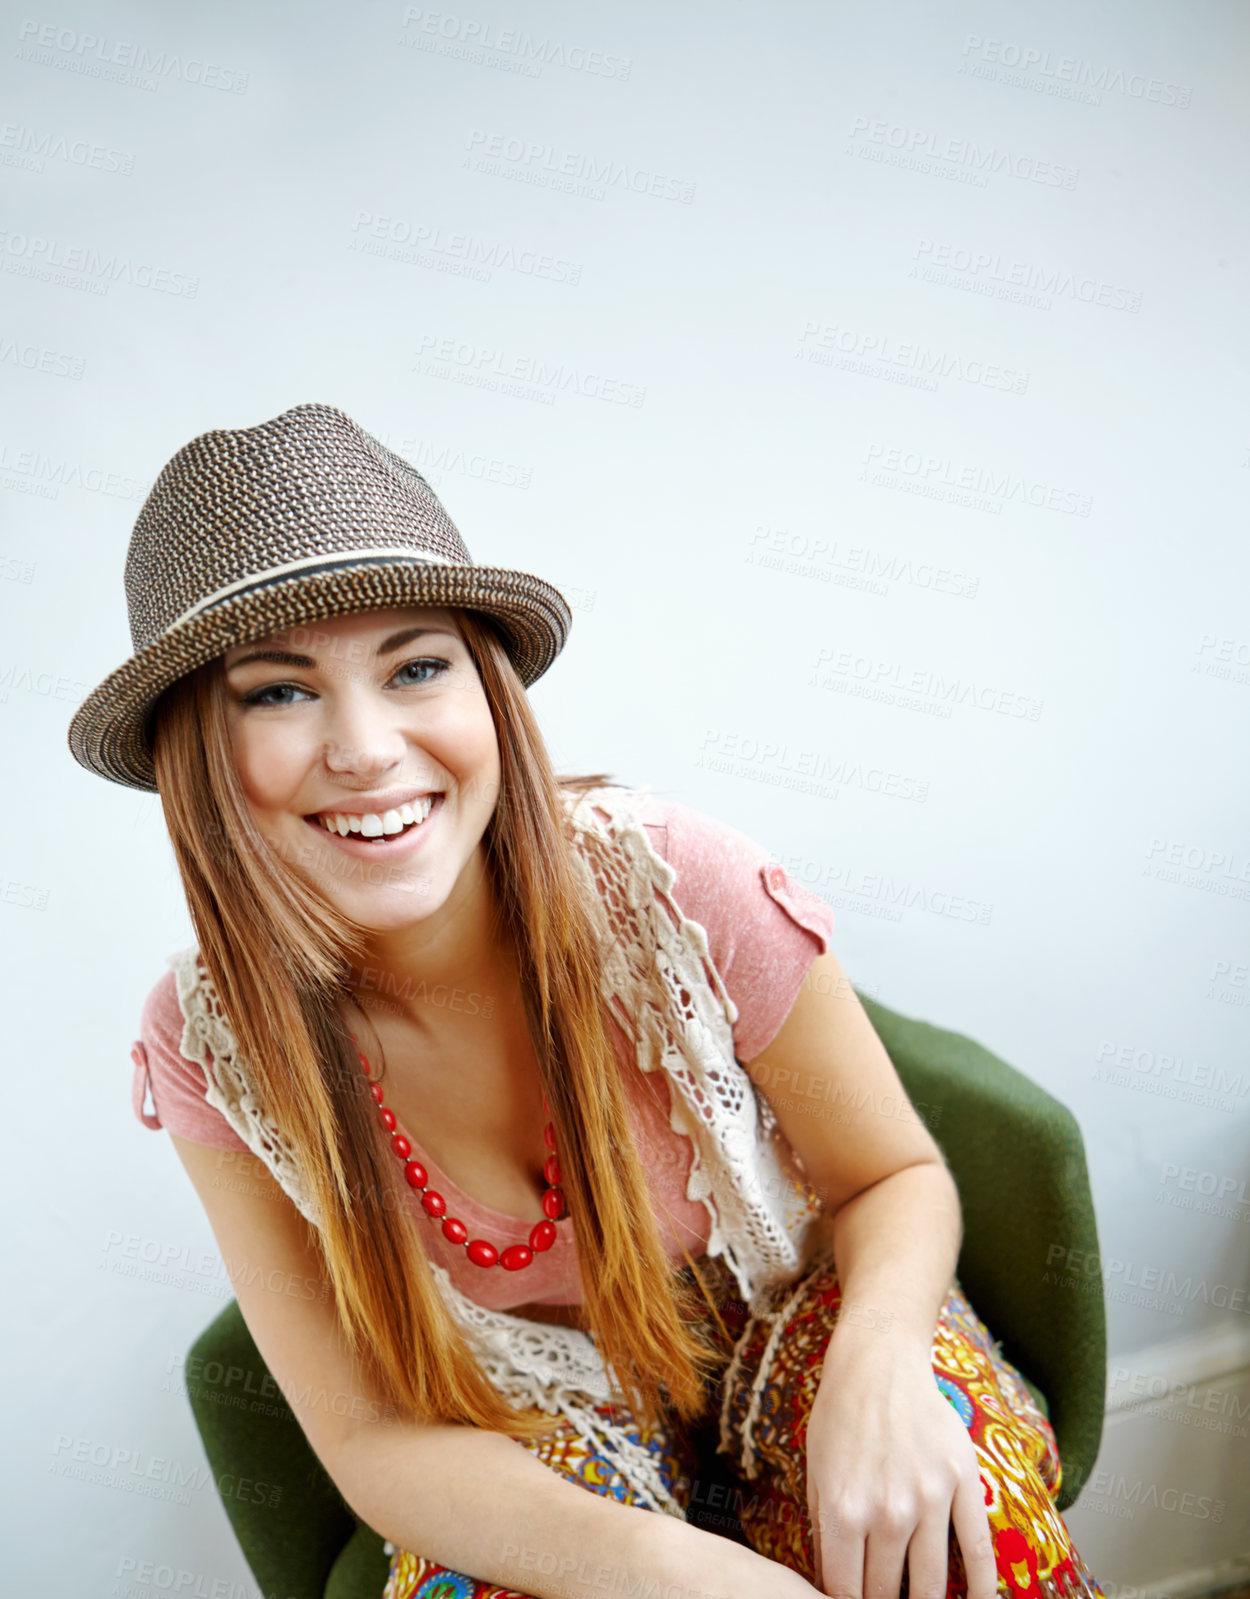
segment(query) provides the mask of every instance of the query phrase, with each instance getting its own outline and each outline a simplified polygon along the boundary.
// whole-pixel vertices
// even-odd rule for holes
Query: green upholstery
[[[1059,1509],[1072,1504],[1095,1462],[1101,1434],[1105,1387],[1105,1320],[1100,1278],[1070,1288],[1061,1268],[1068,1248],[1098,1255],[1097,1234],[1080,1130],[1070,1112],[1044,1090],[971,1039],[896,1013],[859,994],[912,1102],[945,1154],[959,1189],[966,1229],[957,1273],[970,1302],[1046,1409],[1056,1433],[1064,1473]],[[260,1356],[234,1299],[195,1341],[186,1371],[192,1408],[227,1516],[260,1589],[281,1599],[379,1599],[389,1568],[381,1537],[351,1512],[319,1462]],[[708,1456],[709,1477],[718,1468]]]
[[[225,1511],[261,1591],[285,1599],[379,1599],[389,1568],[380,1537],[356,1518],[317,1458],[257,1349],[236,1300],[232,1299],[192,1346],[186,1369],[188,1395]]]

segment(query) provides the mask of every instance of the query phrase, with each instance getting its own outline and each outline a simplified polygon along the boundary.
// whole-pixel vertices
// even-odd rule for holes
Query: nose
[[[327,769],[335,773],[358,774],[371,782],[378,776],[403,763],[407,744],[398,708],[383,690],[365,681],[346,679],[337,692],[322,699],[326,706],[324,759]]]

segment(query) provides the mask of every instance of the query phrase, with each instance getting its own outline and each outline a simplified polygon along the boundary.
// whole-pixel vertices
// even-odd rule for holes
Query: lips
[[[324,840],[333,847],[360,858],[390,858],[406,854],[420,845],[441,814],[444,795],[437,794],[428,815],[422,822],[407,824],[398,832],[381,836],[375,839],[363,837],[360,833],[339,834],[327,828],[319,818],[306,816],[303,820]]]
[[[424,819],[437,795],[435,791],[420,795],[363,806],[359,811],[335,808],[307,814],[305,819],[314,822],[320,821],[332,832],[339,832],[343,837],[352,832],[368,838],[394,835],[397,830],[384,826],[392,817],[403,825]]]

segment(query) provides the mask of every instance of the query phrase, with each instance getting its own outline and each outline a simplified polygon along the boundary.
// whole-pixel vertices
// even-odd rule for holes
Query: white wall
[[[1250,1288],[1247,745],[1250,687],[1247,545],[1247,11],[1232,3],[864,5],[497,5],[441,13],[399,4],[96,8],[35,0],[3,21],[5,222],[0,247],[4,623],[0,707],[10,764],[0,921],[11,988],[6,1174],[26,1206],[9,1267],[31,1324],[12,1336],[8,1500],[25,1532],[3,1559],[47,1595],[132,1590],[144,1560],[243,1585],[247,1581],[171,1368],[228,1293],[206,1222],[168,1144],[132,1118],[129,1051],[143,998],[189,930],[157,800],[84,773],[64,743],[74,705],[129,653],[121,564],[145,488],[174,449],[207,428],[252,425],[304,400],[337,404],[421,466],[479,560],[537,571],[564,587],[576,616],[567,651],[532,696],[561,767],[611,770],[725,818],[760,840],[838,909],[837,952],[858,983],[892,1007],[971,1034],[1063,1098],[1083,1125],[1100,1218],[1113,1364],[1179,1338],[1239,1336]],[[1131,1566],[1150,1508],[1117,1521],[1099,1575],[1112,1584],[1172,1578]],[[114,1483],[75,1478],[74,1455],[124,1455]],[[151,1494],[170,1474],[193,1477],[185,1505]],[[1245,1519],[1245,1445],[1225,1493]]]

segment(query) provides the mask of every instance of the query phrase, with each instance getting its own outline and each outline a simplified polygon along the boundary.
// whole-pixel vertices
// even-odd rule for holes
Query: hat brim
[[[147,723],[157,698],[178,679],[238,644],[268,633],[359,610],[421,605],[462,607],[486,613],[496,620],[521,683],[528,688],[546,671],[565,644],[571,624],[571,611],[559,590],[531,574],[492,566],[433,564],[401,558],[315,572],[248,591],[171,630],[117,668],[82,701],[68,728],[68,746],[83,767],[119,784],[151,792],[158,792]]]

